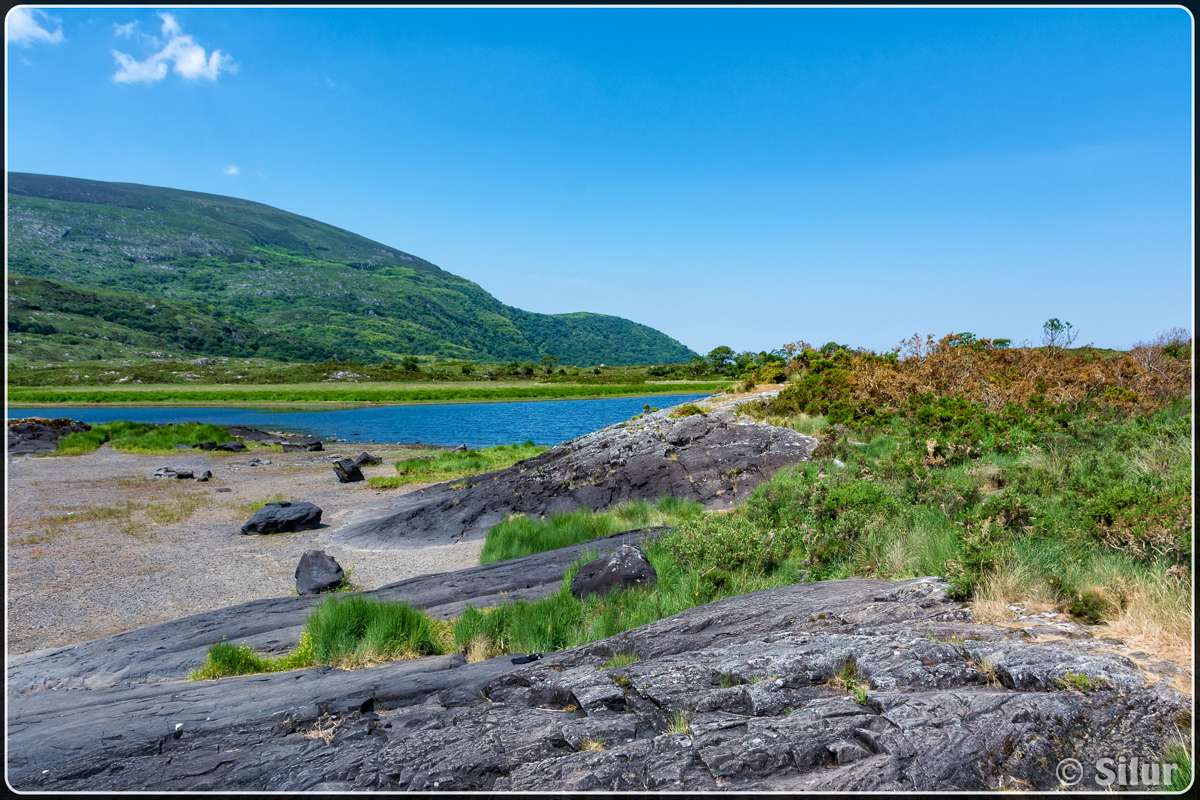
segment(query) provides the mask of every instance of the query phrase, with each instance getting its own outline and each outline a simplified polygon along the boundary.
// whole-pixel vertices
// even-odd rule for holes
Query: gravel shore
[[[328,534],[349,522],[387,509],[397,498],[422,486],[378,491],[362,483],[340,484],[330,462],[358,455],[361,449],[282,453],[264,449],[234,454],[183,450],[177,455],[125,454],[106,446],[89,455],[7,459],[6,593],[7,653],[14,654],[99,638],[150,624],[257,599],[295,594],[294,570],[304,551],[321,548],[352,572],[352,583],[367,590],[414,576],[455,570],[477,564],[482,541],[405,551],[362,551],[324,543]],[[237,531],[251,514],[248,505],[270,499],[307,500],[323,509],[321,529],[268,536],[242,536]],[[365,476],[394,475],[393,461],[416,454],[400,445],[369,445],[368,452],[383,459],[382,465],[363,467]],[[213,472],[209,482],[152,478],[152,472],[163,466]],[[266,466],[246,466],[251,457],[272,462]]]

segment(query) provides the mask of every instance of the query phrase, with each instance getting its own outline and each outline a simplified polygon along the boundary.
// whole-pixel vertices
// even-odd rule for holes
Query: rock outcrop
[[[66,648],[9,659],[9,784],[23,791],[316,791],[361,790],[532,791],[728,790],[735,791],[928,791],[1061,788],[1055,766],[1068,757],[1084,765],[1079,788],[1095,789],[1095,761],[1118,753],[1154,759],[1191,715],[1189,698],[1151,680],[1109,643],[1088,638],[1038,643],[1011,629],[975,624],[966,609],[945,597],[936,578],[909,581],[849,580],[798,584],[723,600],[584,646],[516,666],[508,656],[472,664],[456,653],[346,672],[326,668],[189,683],[180,682],[182,647],[194,652],[239,628],[255,648],[294,646],[303,614],[316,598],[286,598],[198,616]],[[535,578],[565,555],[558,551],[435,577],[446,600],[470,583],[481,599],[519,573]],[[430,580],[418,578],[378,593],[433,602],[432,611],[448,611]],[[614,669],[605,665],[616,653],[633,653],[637,661]],[[1075,692],[1072,676],[1082,675],[1096,688]]]
[[[56,451],[59,439],[73,433],[91,430],[91,426],[85,423],[67,418],[58,418],[52,419],[32,417],[31,418],[13,419],[8,421],[7,455],[12,456],[28,454],[50,453]]]
[[[412,548],[479,539],[508,512],[540,515],[583,508],[597,510],[619,501],[656,498],[667,494],[697,500],[709,509],[731,508],[743,501],[758,484],[770,478],[781,467],[807,460],[818,444],[817,439],[723,411],[672,418],[673,409],[665,409],[574,439],[504,470],[439,485],[398,498],[386,516],[357,522],[332,533],[330,541],[348,547],[371,550]]]

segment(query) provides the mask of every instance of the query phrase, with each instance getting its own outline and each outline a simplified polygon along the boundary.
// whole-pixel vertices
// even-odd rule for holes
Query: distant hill
[[[132,329],[156,336],[176,353],[234,355],[228,348],[258,345],[256,354],[287,353],[287,360],[355,360],[367,362],[418,354],[486,361],[535,360],[550,354],[566,364],[646,364],[684,362],[696,353],[657,330],[619,317],[587,313],[538,315],[502,304],[479,286],[412,255],[324,223],[245,200],[180,190],[12,172],[8,174],[8,273],[56,283],[37,286],[44,312],[75,313],[55,304],[76,292],[71,302],[86,304],[84,288],[108,304],[132,308],[161,300],[161,313],[188,318],[191,331],[181,337],[143,327]]]

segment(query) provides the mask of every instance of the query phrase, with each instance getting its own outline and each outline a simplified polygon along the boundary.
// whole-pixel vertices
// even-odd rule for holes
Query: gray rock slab
[[[1190,700],[1166,686],[1144,681],[1136,665],[1097,640],[1033,642],[1018,631],[979,624],[931,578],[911,581],[850,580],[798,584],[719,601],[526,665],[514,666],[507,656],[471,665],[456,655],[401,662],[353,672],[324,669],[187,684],[174,680],[90,689],[46,690],[9,698],[9,781],[19,791],[307,791],[311,790],[568,791],[722,790],[751,792],[1056,790],[1058,761],[1073,757],[1085,765],[1081,788],[1094,788],[1095,760],[1117,752],[1152,757],[1190,720]],[[1054,683],[1069,671],[1104,677],[1108,688],[1068,692]],[[851,659],[867,691],[861,703],[830,677]],[[607,660],[616,652],[635,654],[632,664],[608,669]]]

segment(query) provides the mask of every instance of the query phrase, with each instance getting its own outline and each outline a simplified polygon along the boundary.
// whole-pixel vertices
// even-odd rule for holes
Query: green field
[[[672,394],[712,393],[721,385],[713,382],[612,385],[533,384],[528,382],[490,382],[485,386],[456,384],[442,385],[370,382],[351,385],[314,383],[281,385],[268,388],[240,385],[144,385],[114,387],[59,387],[9,388],[7,395],[9,406],[105,404],[120,405],[165,404],[203,405],[236,403],[262,405],[309,403],[376,404],[393,405],[421,403],[474,402],[592,398]]]

